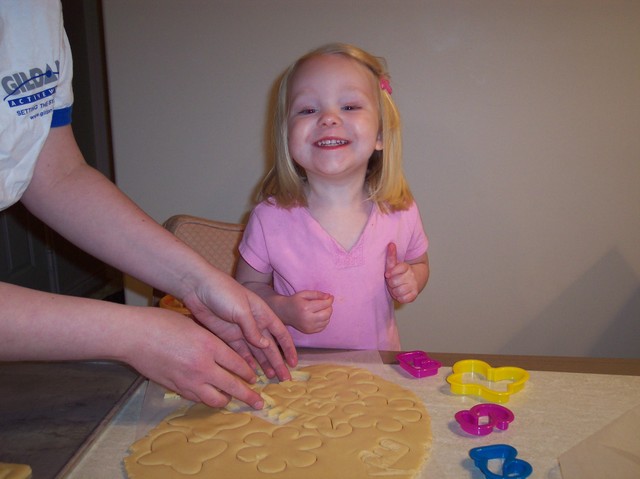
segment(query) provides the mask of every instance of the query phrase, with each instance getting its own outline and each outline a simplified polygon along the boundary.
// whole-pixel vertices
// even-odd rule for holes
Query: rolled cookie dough
[[[185,411],[171,414],[146,436],[132,445],[124,462],[129,479],[228,478],[249,478],[274,479],[286,478],[323,479],[341,477],[353,479],[378,477],[406,479],[415,477],[429,456],[431,442],[430,420],[424,405],[414,393],[379,377],[364,369],[338,365],[320,364],[303,368],[294,372],[294,380],[265,385],[260,392],[265,399],[267,420],[249,411],[236,412],[234,405],[218,410],[198,403]]]

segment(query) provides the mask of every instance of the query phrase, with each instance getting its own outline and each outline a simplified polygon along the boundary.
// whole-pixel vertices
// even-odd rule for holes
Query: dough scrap
[[[32,470],[30,466],[22,464],[4,463],[0,463],[0,479],[30,479],[32,476]]]
[[[410,479],[417,475],[428,458],[432,441],[429,415],[421,401],[414,393],[361,368],[330,364],[318,364],[295,371],[294,380],[277,383],[262,382],[261,394],[267,399],[265,409],[260,412],[268,420],[236,403],[224,408],[209,408],[201,403],[171,414],[146,436],[133,444],[124,462],[129,479],[196,479],[208,477],[225,478],[267,479],[348,477],[352,479],[370,479],[380,476],[393,479]]]

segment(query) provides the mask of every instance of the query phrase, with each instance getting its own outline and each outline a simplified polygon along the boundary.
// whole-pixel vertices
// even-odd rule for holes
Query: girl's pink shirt
[[[369,219],[356,244],[348,252],[312,217],[306,208],[299,207],[287,209],[277,207],[270,203],[262,202],[252,212],[239,248],[241,255],[248,264],[263,274],[273,273],[274,290],[281,295],[290,295],[305,290],[316,290],[334,295],[333,312],[329,324],[323,331],[313,334],[304,334],[293,328],[289,328],[296,346],[327,348],[401,350],[394,312],[394,303],[388,291],[384,277],[387,245],[392,242],[397,246],[398,261],[413,260],[424,254],[429,243],[415,202],[408,210],[384,214],[375,205],[372,209]]]

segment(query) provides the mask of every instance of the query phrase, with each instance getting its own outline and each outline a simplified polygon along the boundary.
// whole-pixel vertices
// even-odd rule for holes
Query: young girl
[[[417,208],[402,171],[400,118],[391,96],[392,91],[383,60],[351,45],[330,44],[308,53],[290,66],[281,79],[275,117],[275,165],[265,179],[260,196],[261,201],[253,210],[240,246],[241,256],[236,275],[238,281],[259,294],[288,326],[297,346],[332,348],[400,350],[400,342],[394,315],[394,300],[403,304],[413,301],[426,284],[429,274],[427,251],[428,243]]]

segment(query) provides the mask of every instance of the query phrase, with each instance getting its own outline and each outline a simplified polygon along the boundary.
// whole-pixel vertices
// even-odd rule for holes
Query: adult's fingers
[[[275,369],[279,378],[282,379],[281,374],[286,370],[286,366],[284,365],[280,351],[277,346],[279,346],[289,367],[295,367],[298,362],[298,358],[297,351],[290,333],[281,321],[278,319],[272,323],[268,329],[269,334],[275,339],[269,347],[264,349],[265,354]],[[285,375],[288,376],[288,369]]]
[[[259,364],[262,371],[266,377],[271,378],[275,377],[277,375],[275,370],[271,364],[269,360],[265,354],[266,349],[262,349],[251,347],[252,352],[255,359]]]
[[[257,348],[250,349],[247,343],[242,339],[237,340],[228,342],[228,345],[242,357],[250,368],[255,371],[257,367],[255,352],[261,349]]]
[[[264,402],[259,394],[251,389],[247,384],[236,375],[236,371],[240,370],[248,366],[242,361],[243,365],[238,365],[237,357],[234,353],[230,351],[231,354],[222,354],[216,358],[216,362],[215,369],[212,375],[209,383],[205,384],[199,389],[198,394],[202,402],[209,404],[209,401],[220,401],[220,394],[225,395],[236,398],[241,401],[256,409],[262,409]],[[251,372],[252,377],[255,377],[253,372]],[[229,401],[228,397],[224,405]]]
[[[283,363],[281,352],[277,344],[280,342],[276,340],[271,341],[272,345],[259,351],[254,352],[261,363],[263,370],[268,377],[273,377],[274,373],[280,381],[290,380],[291,376],[290,372],[286,364]],[[294,346],[292,353],[295,357],[295,363],[292,367],[297,363],[297,352]],[[265,330],[264,335],[270,335],[270,332],[266,331]],[[285,357],[287,357],[287,353],[285,351]]]

